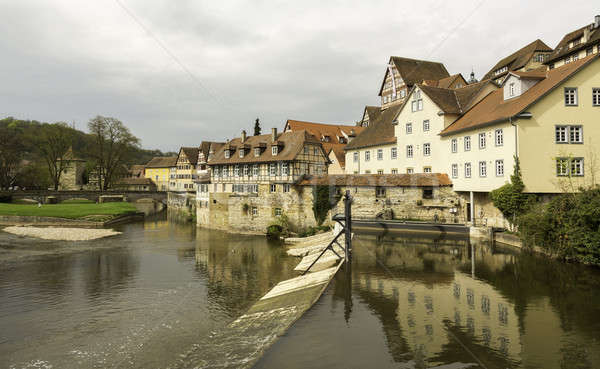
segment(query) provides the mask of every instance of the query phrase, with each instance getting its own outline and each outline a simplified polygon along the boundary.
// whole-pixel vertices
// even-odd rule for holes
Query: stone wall
[[[196,215],[196,194],[192,192],[168,192],[167,197],[167,208],[170,216],[173,216],[177,218],[181,218],[186,220],[192,217],[190,215]]]
[[[474,192],[473,196],[474,202],[474,220],[476,226],[482,226],[504,228],[511,228],[508,222],[504,217],[500,210],[495,207],[488,192]],[[458,194],[462,200],[461,202],[462,210],[466,216],[467,212],[468,214],[467,203],[470,203],[470,194],[467,192],[458,192]]]
[[[287,217],[292,231],[297,231],[316,224],[312,209],[313,197],[311,188],[298,186],[291,186],[290,192],[283,192],[283,186],[277,185],[277,192],[270,192],[270,185],[258,185],[258,193],[245,193],[241,194],[228,192],[210,193],[208,200],[198,200],[196,208],[197,225],[201,226],[218,229],[251,233],[265,233],[268,226],[277,220],[276,212],[280,209],[282,214]]]
[[[14,202],[16,200],[29,199],[42,202],[49,196],[53,196],[60,202],[71,199],[85,199],[98,202],[100,196],[105,195],[124,195],[126,202],[135,202],[141,199],[152,199],[163,203],[167,203],[167,196],[165,192],[147,191],[75,191],[65,191],[35,190],[31,191],[4,191],[0,192],[0,196],[11,196]]]

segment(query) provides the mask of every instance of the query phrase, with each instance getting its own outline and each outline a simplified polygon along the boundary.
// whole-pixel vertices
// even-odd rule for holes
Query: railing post
[[[351,242],[352,232],[351,227],[352,229],[351,222],[351,200],[350,191],[347,189],[344,197],[345,213],[345,254],[346,261],[349,261],[351,254]]]

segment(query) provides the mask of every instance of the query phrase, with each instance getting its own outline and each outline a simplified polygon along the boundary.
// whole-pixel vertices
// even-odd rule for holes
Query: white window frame
[[[464,172],[465,178],[471,178],[472,173],[472,169],[471,164],[470,162],[466,163],[465,162],[464,168]]]
[[[258,177],[260,173],[260,168],[258,164],[254,164],[256,165],[253,165],[252,170],[252,175]]]
[[[383,160],[383,149],[377,149],[377,160]]]
[[[570,126],[569,127],[569,143],[574,144],[583,144],[583,126],[581,125],[572,125]]]
[[[413,130],[412,132],[412,122],[408,122],[407,124],[406,122],[406,134],[412,134]]]
[[[569,158],[556,158],[556,175],[560,177],[564,177],[569,176],[570,171],[570,167]]]
[[[272,176],[276,176],[277,174],[277,164],[275,163],[270,163],[269,166],[269,175]]]
[[[365,162],[370,161],[370,150],[366,150],[364,154],[365,158]]]
[[[496,176],[499,177],[503,177],[504,175],[504,163],[503,159],[500,159],[495,161]]]
[[[453,153],[457,153],[458,151],[458,140],[455,138],[451,140],[451,152]]]
[[[398,169],[396,168],[392,169],[391,170],[391,174],[398,174]]]
[[[426,132],[430,130],[430,120],[428,119],[424,120],[423,121],[423,131]]]
[[[570,161],[570,175],[573,176],[578,176],[576,177],[584,176],[584,158],[580,157],[576,157],[578,158],[572,158]]]
[[[256,148],[254,148],[254,156],[256,157],[260,156],[260,151],[262,150],[258,147]]]
[[[230,150],[225,150],[224,154],[226,159],[229,159],[230,158],[230,154],[231,154]]]
[[[272,156],[276,156],[278,153],[278,146],[272,146]]]
[[[354,152],[353,155],[353,162],[356,162],[354,163],[358,162],[359,158],[359,152]]]
[[[578,89],[575,87],[565,87],[564,90],[564,100],[565,106],[578,106]]]
[[[239,152],[239,157],[242,158],[244,157],[244,151],[245,151],[244,149],[240,149]]]
[[[391,160],[392,159],[397,159],[397,149],[396,147],[392,147],[390,151]]]
[[[405,170],[407,170],[407,174],[413,174],[414,172],[414,168],[410,167]]]
[[[503,138],[503,129],[499,128],[501,129],[496,129],[494,135],[495,133],[495,146],[503,146],[504,141]]]
[[[284,176],[288,176],[289,174],[289,166],[287,162],[282,162],[281,165],[281,175]]]
[[[249,170],[249,166],[247,164],[243,166],[243,175],[245,176],[249,176],[250,172]]]
[[[479,149],[485,149],[486,147],[486,134],[485,132],[483,133],[479,133],[478,136]]]
[[[406,154],[407,158],[413,158],[414,154],[414,152],[413,145],[407,145],[406,148]]]
[[[253,216],[257,216],[258,214],[258,208],[256,206],[252,206],[251,211],[251,212]]]
[[[487,178],[487,162],[485,161],[479,161],[478,167],[479,171],[479,177],[485,178],[486,176]]]
[[[424,143],[423,146],[423,156],[430,156],[431,154],[431,144],[429,143]]]
[[[429,166],[425,166],[427,167],[423,167],[423,173],[432,173],[432,168]]]
[[[464,151],[470,151],[471,149],[471,137],[469,136],[465,136],[464,139]]]
[[[555,143],[558,144],[565,144],[569,143],[569,126],[567,125],[555,125]]]
[[[283,192],[285,193],[289,193],[290,191],[290,186],[291,188],[290,184],[286,184],[288,183],[284,184],[283,185]]]
[[[458,164],[452,164],[451,170],[452,176],[452,178],[458,178]]]
[[[595,106],[600,106],[600,88],[592,88],[592,105]]]

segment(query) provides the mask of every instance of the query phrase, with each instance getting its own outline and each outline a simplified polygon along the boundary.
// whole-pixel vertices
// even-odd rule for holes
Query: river
[[[600,367],[600,272],[596,269],[556,262],[509,248],[469,243],[463,239],[359,234],[355,236],[352,265],[342,268],[323,296],[257,363],[256,368],[542,368],[591,368]],[[280,245],[259,237],[205,230],[159,218],[119,227],[121,235],[89,242],[63,242],[34,240],[0,232],[0,368],[178,368],[211,367],[201,356],[224,343],[213,339],[279,281],[295,276],[292,269],[299,260],[288,256]]]

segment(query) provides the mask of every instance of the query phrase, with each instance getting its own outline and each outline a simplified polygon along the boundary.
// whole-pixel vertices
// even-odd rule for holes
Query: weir
[[[235,320],[224,329],[209,338],[205,342],[194,345],[190,351],[183,355],[175,367],[190,367],[250,368],[272,344],[290,328],[321,296],[344,262],[350,259],[351,241],[352,235],[349,228],[351,216],[351,197],[347,191],[344,200],[346,208],[345,215],[333,217],[337,223],[332,232],[299,239],[285,239],[288,246],[287,254],[303,258],[294,270],[304,272],[300,276],[279,282],[243,315]]]

